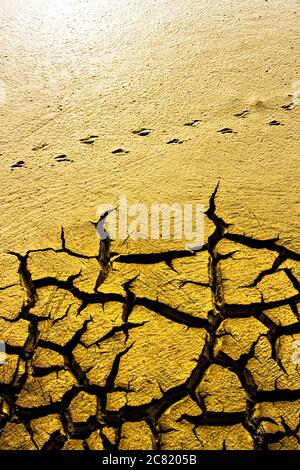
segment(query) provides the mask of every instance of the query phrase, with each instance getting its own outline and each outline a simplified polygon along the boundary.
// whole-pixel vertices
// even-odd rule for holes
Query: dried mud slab
[[[154,439],[150,426],[146,422],[142,421],[143,422],[129,423],[123,423],[121,430],[121,436],[119,448],[121,450],[151,450],[155,448]]]
[[[277,239],[258,239],[237,233],[217,214],[215,189],[205,216],[209,223],[203,248],[197,252],[162,247],[148,242],[123,244],[100,242],[92,223],[61,231],[59,247],[45,247],[25,253],[9,253],[1,257],[0,300],[0,340],[6,344],[5,361],[0,367],[0,448],[7,450],[66,450],[163,449],[211,450],[240,449],[251,450],[300,449],[300,329],[299,316],[300,294],[300,254],[286,247]]]

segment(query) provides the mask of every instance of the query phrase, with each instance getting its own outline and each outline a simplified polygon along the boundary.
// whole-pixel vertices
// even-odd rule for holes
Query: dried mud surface
[[[1,426],[0,449],[65,449],[187,449],[191,450],[218,449],[300,449],[300,395],[299,366],[291,360],[293,340],[300,339],[299,307],[300,303],[300,254],[286,248],[276,239],[258,239],[234,233],[216,211],[217,187],[211,197],[206,216],[212,228],[203,249],[197,253],[178,251],[131,253],[127,251],[117,252],[108,240],[98,241],[93,224],[86,224],[86,246],[61,231],[61,249],[46,247],[21,254],[12,252],[4,255],[8,277],[2,278],[0,332],[7,344],[7,362],[0,368]]]

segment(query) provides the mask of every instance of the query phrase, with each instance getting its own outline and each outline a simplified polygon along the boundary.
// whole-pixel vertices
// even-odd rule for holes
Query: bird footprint
[[[56,155],[55,160],[60,163],[61,162],[72,162],[74,161],[66,157],[68,156],[64,154],[61,155],[57,156]]]
[[[90,136],[83,138],[80,139],[80,141],[81,143],[89,145],[94,143],[98,137],[98,135],[90,135]]]
[[[273,120],[269,122],[269,125],[272,126],[277,126],[284,125],[279,121],[277,120]]]
[[[251,111],[247,109],[245,110],[244,110],[233,115],[236,117],[243,118],[247,117],[250,112]]]
[[[44,149],[48,147],[48,144],[46,143],[42,143],[40,144],[39,144],[32,148],[33,151],[36,151]]]
[[[181,140],[180,140],[176,138],[170,140],[166,143],[169,144],[181,144],[185,141]]]
[[[224,127],[226,128],[223,128],[217,131],[220,133],[225,134],[238,133],[232,130],[234,129],[230,128]]]
[[[130,152],[126,150],[121,148],[118,148],[114,150],[110,153],[115,154],[127,154]]]
[[[190,120],[185,123],[184,122],[184,126],[195,126],[201,122],[201,121],[197,119],[193,119],[191,120]]]
[[[132,133],[140,136],[148,136],[151,132],[151,130],[146,128],[138,128],[140,129],[133,130]]]
[[[20,168],[24,167],[25,165],[25,161],[19,160],[21,161],[19,161],[11,166],[11,169]]]

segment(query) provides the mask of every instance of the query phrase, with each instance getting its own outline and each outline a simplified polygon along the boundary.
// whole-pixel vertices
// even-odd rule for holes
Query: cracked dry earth
[[[7,362],[0,367],[0,448],[4,450],[90,449],[94,450],[163,449],[207,450],[243,449],[252,450],[300,449],[300,391],[299,366],[292,361],[293,340],[300,339],[299,307],[300,303],[300,254],[283,247],[279,239],[260,240],[231,232],[231,227],[217,214],[215,202],[217,189],[211,197],[205,220],[211,230],[203,249],[195,254],[187,251],[133,252],[117,251],[106,241],[99,242],[93,224],[87,224],[85,231],[77,235],[61,230],[61,249],[44,248],[23,254],[9,253],[2,259],[0,338],[7,344]]]

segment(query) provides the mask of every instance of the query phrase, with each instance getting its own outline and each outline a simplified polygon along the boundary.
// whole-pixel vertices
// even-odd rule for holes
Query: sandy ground
[[[296,0],[156,0],[152,2],[83,0],[0,0],[1,61],[0,104],[1,203],[0,207],[0,345],[6,344],[5,363],[0,368],[0,449],[250,449],[300,449],[300,346],[300,330],[299,145],[300,87],[299,82],[299,46],[300,2]],[[194,254],[166,241],[163,250],[153,242],[137,244],[99,243],[93,224],[99,203],[116,203],[120,195],[127,195],[129,202],[202,203],[206,206],[204,249]],[[147,136],[133,131],[145,128]]]
[[[242,232],[263,236],[279,235],[295,249],[299,248],[298,214],[299,164],[299,107],[288,112],[280,107],[290,102],[293,81],[299,79],[299,41],[300,1],[227,0],[171,1],[156,0],[151,2],[90,0],[84,1],[1,0],[1,77],[6,87],[6,102],[0,107],[1,199],[1,248],[21,250],[38,247],[55,239],[61,225],[78,227],[87,220],[95,220],[96,207],[103,202],[115,202],[121,193],[127,195],[130,201],[147,202],[200,202],[207,205],[209,196],[220,177],[219,205],[222,214]],[[140,127],[151,128],[151,134],[145,138],[131,133]],[[93,145],[84,145],[79,140],[90,135],[99,135]],[[190,119],[200,119],[200,124],[194,127],[183,126]],[[56,162],[55,157],[64,153],[72,162]],[[222,135],[217,131],[225,127],[231,128],[237,133]],[[119,146],[129,151],[126,155],[111,154]],[[246,118],[238,118],[233,115],[244,110],[250,111]],[[173,138],[185,141],[180,145],[166,145]],[[18,161],[26,162],[22,168],[10,169]],[[283,126],[268,126],[271,120],[279,120]],[[43,150],[32,149],[45,144]]]

